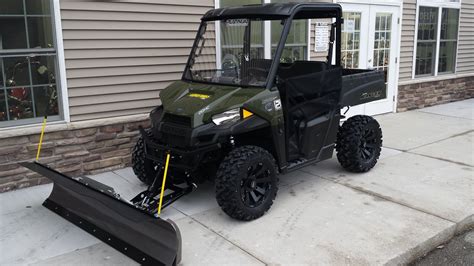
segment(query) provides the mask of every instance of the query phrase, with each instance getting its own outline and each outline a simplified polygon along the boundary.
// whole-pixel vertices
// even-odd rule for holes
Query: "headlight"
[[[222,113],[220,114],[215,115],[212,117],[212,121],[217,125],[221,125],[229,123],[233,123],[239,121],[241,118],[240,110],[238,107],[237,109],[233,109]]]

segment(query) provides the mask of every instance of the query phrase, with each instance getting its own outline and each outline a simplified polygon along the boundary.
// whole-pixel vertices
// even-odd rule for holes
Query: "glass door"
[[[369,18],[370,9],[369,5],[355,4],[343,4],[343,15],[344,23],[342,27],[341,42],[341,63],[343,68],[356,69],[365,69],[368,67],[367,63],[368,42],[369,28]],[[346,114],[347,117],[365,113],[365,105],[360,105],[351,108]],[[343,110],[344,113],[347,110]]]
[[[371,34],[369,34],[368,67],[384,71],[387,91],[387,98],[373,103],[366,104],[365,109],[365,113],[370,115],[393,112],[394,108],[394,95],[396,90],[397,82],[396,78],[398,67],[397,59],[399,46],[398,23],[398,17],[399,7],[385,6],[370,6],[370,16],[369,29]]]
[[[385,72],[387,88],[387,98],[379,101],[351,108],[347,115],[348,117],[359,114],[373,115],[391,112],[394,110],[394,106],[393,97],[396,90],[397,57],[399,48],[398,41],[398,17],[399,7],[376,5],[354,4],[342,4],[344,12],[343,14],[344,20],[341,39],[342,53],[342,66],[346,68],[375,69],[381,70]]]

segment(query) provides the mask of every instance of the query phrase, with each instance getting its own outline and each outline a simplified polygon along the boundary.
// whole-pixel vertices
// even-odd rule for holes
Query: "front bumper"
[[[219,126],[212,124],[207,124],[194,128],[185,125],[163,121],[157,123],[153,129],[153,134],[154,138],[152,139],[146,134],[144,130],[141,130],[145,145],[145,153],[148,159],[164,164],[167,152],[171,154],[172,158],[170,162],[170,167],[175,168],[182,169],[188,172],[196,170],[204,162],[210,162],[218,160],[222,155],[222,149],[228,145],[230,136],[235,136],[269,126],[267,121],[257,116],[253,116],[229,126]]]
[[[141,129],[141,133],[144,141],[145,153],[147,158],[160,164],[164,166],[166,159],[166,154],[170,153],[172,157],[172,161],[171,159],[169,165],[172,169],[173,168],[181,169],[187,172],[192,172],[196,170],[200,164],[205,158],[206,154],[212,152],[221,148],[221,143],[216,143],[193,149],[186,149],[174,147],[167,145],[160,144],[155,141],[151,140],[147,135],[145,131]]]

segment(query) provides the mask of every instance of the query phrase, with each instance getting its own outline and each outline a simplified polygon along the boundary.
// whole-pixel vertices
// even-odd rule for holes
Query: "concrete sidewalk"
[[[342,170],[335,158],[280,177],[280,191],[271,210],[263,218],[250,222],[241,222],[233,220],[224,214],[216,204],[212,183],[203,185],[194,193],[180,200],[165,211],[165,217],[174,220],[180,228],[183,238],[183,265],[218,265],[305,264],[357,265],[402,264],[409,262],[450,239],[458,232],[474,224],[474,99],[403,113],[377,116],[384,132],[384,147],[382,157],[375,169],[365,174],[352,174]],[[131,260],[41,206],[42,201],[50,194],[52,184],[0,194],[0,265],[21,264],[46,265],[136,265]],[[144,189],[129,168],[92,177],[111,186],[126,198],[130,198]]]

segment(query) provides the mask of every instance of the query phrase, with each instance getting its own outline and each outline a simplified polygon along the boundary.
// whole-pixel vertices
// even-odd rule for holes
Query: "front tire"
[[[341,127],[340,127],[337,138],[336,148],[338,161],[339,161],[343,168],[351,172],[360,173],[366,172],[372,169],[376,164],[380,156],[382,144],[382,131],[378,122],[373,117],[360,115],[349,118]]]
[[[143,137],[140,137],[134,147],[132,154],[132,167],[133,171],[139,180],[149,186],[152,184],[157,174],[157,164],[150,160],[146,158],[145,154]],[[146,131],[148,137],[152,137],[152,134],[150,130]]]
[[[262,148],[255,146],[243,146],[234,149],[225,157],[221,163],[217,172],[215,183],[217,201],[222,210],[231,217],[239,220],[248,221],[256,219],[264,215],[270,208],[277,193],[277,172],[275,160],[269,152]]]

